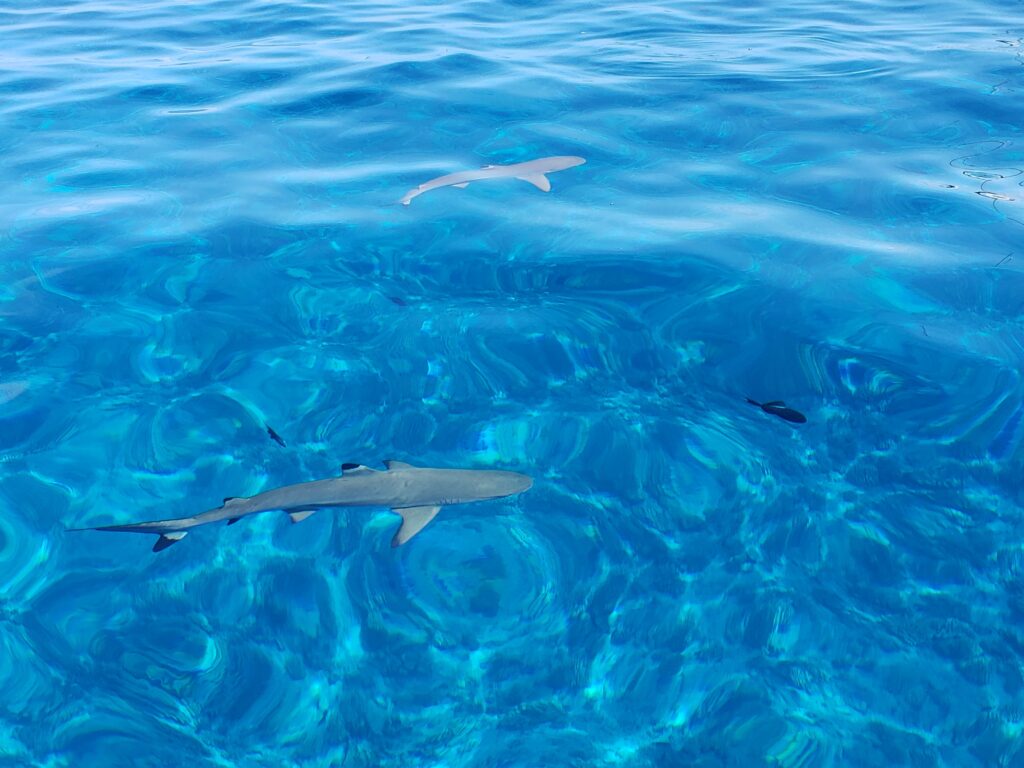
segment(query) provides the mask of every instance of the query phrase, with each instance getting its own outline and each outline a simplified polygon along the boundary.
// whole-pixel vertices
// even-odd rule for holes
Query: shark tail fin
[[[402,524],[394,536],[391,544],[392,548],[400,546],[408,541],[426,526],[438,513],[441,509],[440,505],[394,508],[393,511],[402,516],[403,520]]]
[[[153,552],[159,552],[184,538],[191,528],[225,519],[220,510],[238,509],[241,514],[228,517],[228,525],[235,524],[245,513],[245,503],[248,499],[241,497],[227,497],[220,508],[192,517],[85,528],[67,529],[71,531],[89,531],[122,532],[155,534],[159,537],[153,548]]]
[[[158,553],[184,538],[187,534],[189,529],[197,525],[192,518],[181,518],[132,524],[104,526],[87,528],[67,529],[74,532],[87,531],[123,532],[156,534],[159,538],[151,550]]]
[[[187,531],[181,531],[161,534],[157,541],[154,545],[152,549],[153,552],[159,552],[169,547],[182,539],[187,535]]]
[[[550,191],[551,187],[549,179],[542,173],[537,173],[515,177],[533,185],[542,191],[546,192]]]

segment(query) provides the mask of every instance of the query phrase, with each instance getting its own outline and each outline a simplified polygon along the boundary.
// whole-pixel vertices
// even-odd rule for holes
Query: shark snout
[[[575,167],[586,163],[586,160],[584,158],[576,156],[567,156],[563,158],[564,162],[564,169]]]
[[[512,493],[516,494],[524,492],[530,489],[533,484],[533,480],[531,477],[518,473],[508,473],[513,476],[512,482],[514,489]]]
[[[533,484],[532,478],[520,473],[508,471],[491,471],[485,486],[481,486],[482,496],[493,498],[498,498],[512,496],[523,492],[531,488]]]

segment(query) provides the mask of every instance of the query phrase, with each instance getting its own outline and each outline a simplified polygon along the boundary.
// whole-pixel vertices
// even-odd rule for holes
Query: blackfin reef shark
[[[486,165],[477,170],[463,171],[441,176],[423,183],[406,193],[400,200],[402,204],[408,206],[414,198],[426,192],[449,186],[462,189],[474,182],[496,179],[514,178],[525,181],[545,192],[551,191],[551,184],[546,174],[582,165],[586,162],[584,158],[576,156],[553,156],[507,165]]]
[[[392,548],[405,544],[433,520],[443,506],[489,500],[517,495],[531,488],[533,480],[528,476],[512,471],[418,467],[401,461],[387,460],[383,471],[352,463],[342,464],[342,476],[289,485],[262,492],[250,497],[229,497],[218,507],[191,517],[70,530],[145,533],[159,536],[152,550],[158,552],[183,539],[192,528],[224,520],[230,525],[249,515],[278,510],[286,512],[294,524],[300,522],[320,509],[339,507],[388,507],[403,519],[391,542]]]

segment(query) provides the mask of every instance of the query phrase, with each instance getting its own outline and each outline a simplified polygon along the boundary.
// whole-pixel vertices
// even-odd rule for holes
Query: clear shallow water
[[[542,4],[104,3],[6,5],[0,12],[0,645],[0,758],[6,766],[390,766],[980,766],[1024,764],[1024,498],[1022,112],[1022,3],[714,5],[591,5],[570,1]],[[200,531],[158,556],[145,537],[66,533],[63,528],[192,514],[231,496],[333,474],[344,460],[375,464],[389,456],[423,464],[509,468],[533,475],[536,487],[518,499],[448,509],[408,547],[389,549],[397,518],[382,510],[318,515],[295,527],[279,514]],[[409,188],[441,173],[556,154],[582,154],[587,165],[552,175],[549,195],[515,181],[428,192],[407,208],[393,204]],[[786,400],[810,419],[798,429],[743,404],[743,396]]]

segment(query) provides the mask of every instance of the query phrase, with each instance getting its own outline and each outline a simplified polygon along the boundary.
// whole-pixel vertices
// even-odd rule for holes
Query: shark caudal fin
[[[441,508],[439,504],[429,506],[423,506],[400,508],[394,508],[392,511],[400,515],[403,519],[402,524],[393,537],[391,544],[393,548],[403,545],[425,527],[438,513]]]
[[[184,538],[187,534],[187,531],[180,531],[178,532],[172,532],[160,535],[157,541],[154,545],[152,549],[153,552],[159,552]]]
[[[159,537],[153,548],[154,552],[162,551],[185,537],[190,529],[208,523],[224,519],[223,515],[216,514],[223,510],[237,508],[244,513],[244,503],[248,499],[236,497],[227,497],[220,508],[192,517],[85,528],[67,529],[74,532],[87,531],[121,532],[153,534]],[[227,524],[231,525],[238,521],[242,515],[228,517]]]
[[[195,524],[191,518],[182,518],[133,524],[104,526],[88,528],[67,529],[72,532],[91,531],[144,533],[154,534],[159,537],[151,551],[158,552],[164,550],[185,537],[191,527]]]

